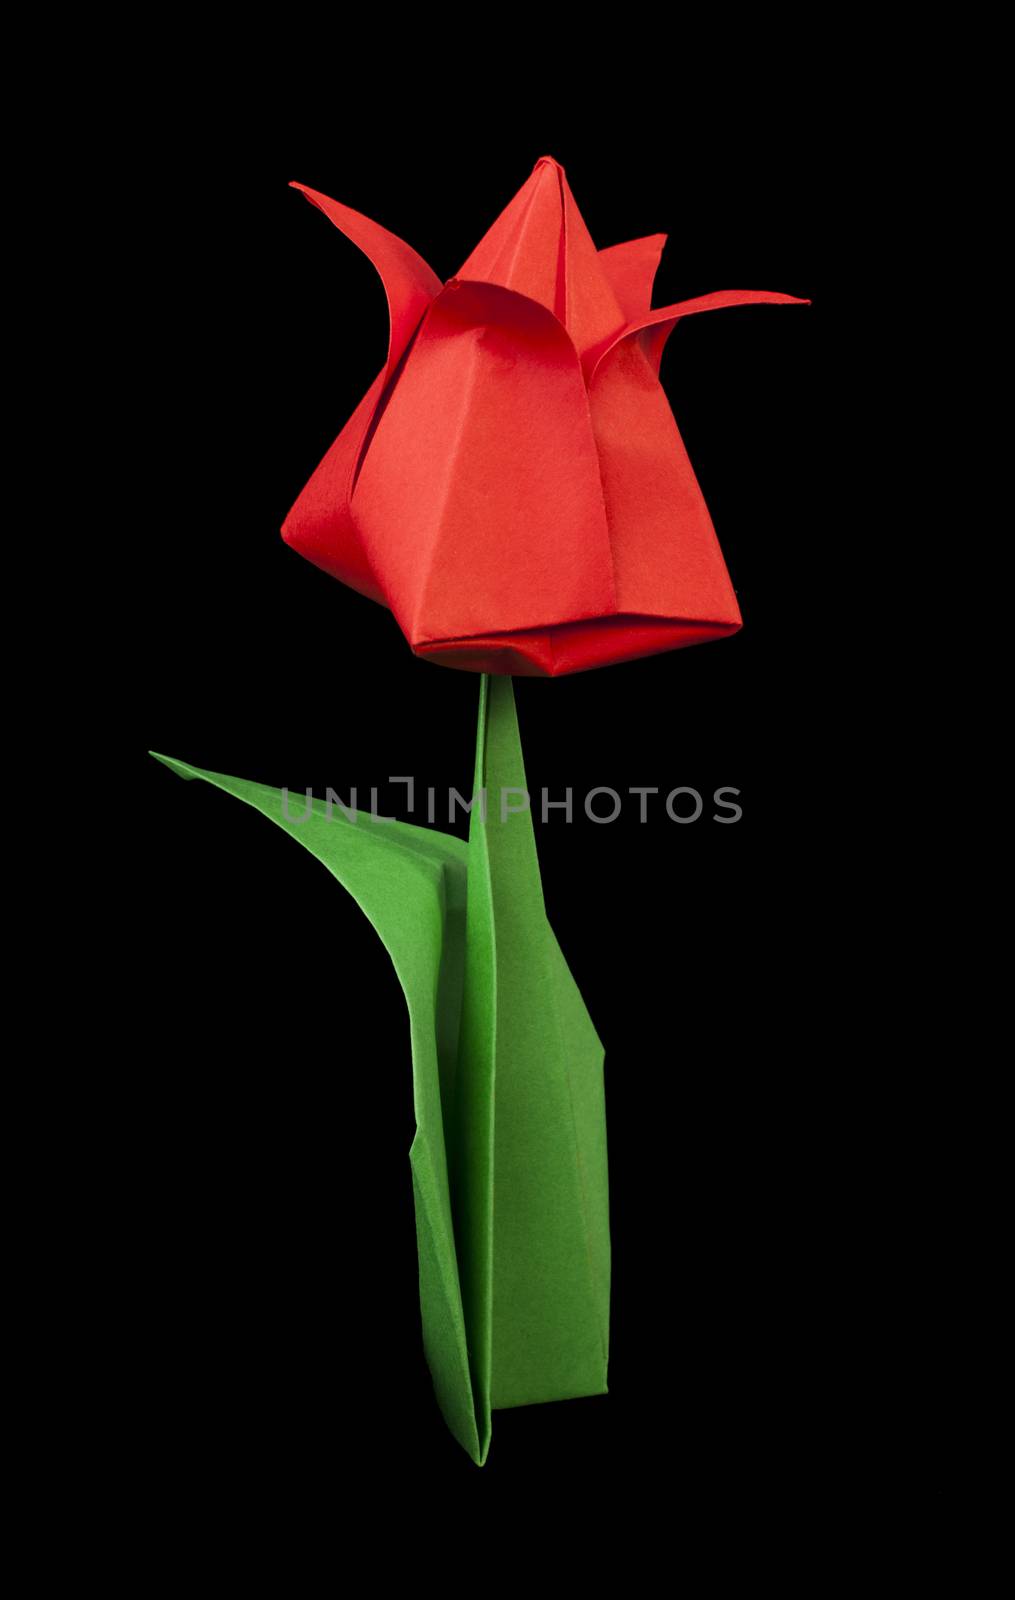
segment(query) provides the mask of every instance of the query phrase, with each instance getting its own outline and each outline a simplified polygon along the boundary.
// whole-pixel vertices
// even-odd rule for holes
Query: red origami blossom
[[[454,277],[444,285],[411,247],[363,215],[299,184],[293,184],[369,257],[382,278],[391,314],[387,363],[299,496],[281,529],[286,540],[317,566],[391,610],[415,653],[450,666],[488,673],[559,675],[669,650],[737,632],[743,622],[710,518],[657,373],[667,337],[682,316],[748,303],[810,303],[782,293],[726,290],[651,311],[652,282],[666,236],[657,234],[596,251],[559,163],[545,156]]]

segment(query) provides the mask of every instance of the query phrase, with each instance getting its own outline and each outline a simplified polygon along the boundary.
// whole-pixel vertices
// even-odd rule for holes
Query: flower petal
[[[286,542],[320,569],[376,602],[387,604],[364,551],[350,511],[351,484],[363,441],[385,387],[387,372],[382,370],[300,493],[280,529]]]
[[[537,162],[530,177],[492,225],[457,274],[458,279],[497,284],[527,296],[552,312],[568,331],[579,353],[621,331],[626,319],[608,275],[575,202],[563,168],[553,157],[543,156]]]
[[[369,562],[410,645],[591,617],[615,610],[610,547],[587,397],[577,354],[566,332],[546,308],[499,285],[452,281],[429,311],[380,416],[353,493],[352,514]]]
[[[599,348],[587,351],[583,356],[583,365],[590,382],[599,364],[620,340],[642,334],[642,346],[654,370],[658,373],[663,349],[670,334],[679,320],[688,315],[709,310],[749,304],[810,304],[811,300],[771,291],[728,290],[715,292],[642,314],[630,323],[619,333],[603,341]]]
[[[621,243],[598,251],[598,256],[626,318],[631,322],[650,311],[653,284],[663,248],[668,236],[664,234],[656,234]]]
[[[289,185],[298,190],[327,216],[371,261],[382,280],[388,304],[390,320],[389,344],[386,371],[390,374],[429,304],[442,289],[441,281],[422,258],[401,239],[364,215],[301,184],[294,182]]]
[[[564,321],[562,259],[563,246],[560,183],[553,163],[546,159],[537,162],[532,174],[492,224],[456,274],[456,279],[494,283],[530,298]]]
[[[386,364],[304,487],[282,526],[282,537],[315,565],[372,599],[384,604],[384,597],[364,553],[349,511],[349,500],[369,434],[388,383],[429,305],[442,289],[441,282],[417,253],[394,234],[352,209],[296,182],[291,184],[324,213],[369,258],[381,277],[389,309],[389,340]]]
[[[721,632],[735,632],[741,625],[741,616],[709,514],[665,394],[650,361],[636,339],[624,338],[616,343],[598,364],[588,395],[599,458],[616,578],[618,611],[639,616],[693,622]]]

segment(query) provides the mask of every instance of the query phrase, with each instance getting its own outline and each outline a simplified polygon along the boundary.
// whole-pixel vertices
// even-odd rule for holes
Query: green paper
[[[468,844],[442,832],[357,812],[353,818],[315,798],[304,821],[286,819],[279,790],[156,757],[185,778],[201,778],[254,806],[311,851],[352,895],[376,930],[393,962],[409,1010],[416,1133],[409,1151],[415,1205],[423,1342],[438,1402],[452,1434],[480,1466],[487,1458],[494,1409],[606,1393],[609,1333],[610,1245],[602,1047],[545,914],[530,811],[502,811],[518,804],[526,784],[510,677],[481,678],[474,797]],[[289,811],[303,813],[302,796]],[[476,797],[486,792],[486,815]]]

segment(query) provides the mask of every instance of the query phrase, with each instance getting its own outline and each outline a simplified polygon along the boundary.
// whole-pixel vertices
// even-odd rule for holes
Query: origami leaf
[[[560,675],[734,634],[743,622],[709,514],[658,376],[663,349],[676,323],[695,312],[735,305],[809,303],[773,291],[727,290],[652,311],[652,284],[666,235],[655,234],[597,251],[559,162],[544,156],[454,276],[442,286],[413,250],[364,217],[297,183],[297,187],[375,261],[388,289],[392,332],[387,365],[290,510],[281,530],[287,542],[322,569],[390,608],[416,654],[445,665],[488,673]]]
[[[493,1409],[606,1392],[609,1330],[610,1254],[607,1164],[601,1045],[546,918],[529,810],[516,810],[525,782],[510,678],[481,679],[475,791],[468,844],[440,832],[356,812],[354,819],[316,799],[304,820],[286,818],[281,791],[156,757],[184,777],[201,778],[260,810],[319,858],[360,905],[391,956],[409,1010],[416,1133],[410,1151],[415,1209],[424,1346],[439,1405],[454,1436],[479,1465],[487,1459]]]

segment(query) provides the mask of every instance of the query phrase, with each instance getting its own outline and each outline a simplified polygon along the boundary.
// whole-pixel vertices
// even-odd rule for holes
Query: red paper
[[[545,156],[454,277],[444,284],[403,241],[348,207],[295,183],[371,260],[384,282],[390,314],[389,356],[383,369],[296,501],[281,530],[286,541],[323,570],[391,609],[415,654],[449,666],[490,673],[558,676],[732,634],[743,622],[709,515],[658,376],[663,347],[681,317],[729,305],[809,302],[771,291],[726,291],[651,310],[652,283],[666,236],[656,235],[596,251],[559,163]]]

